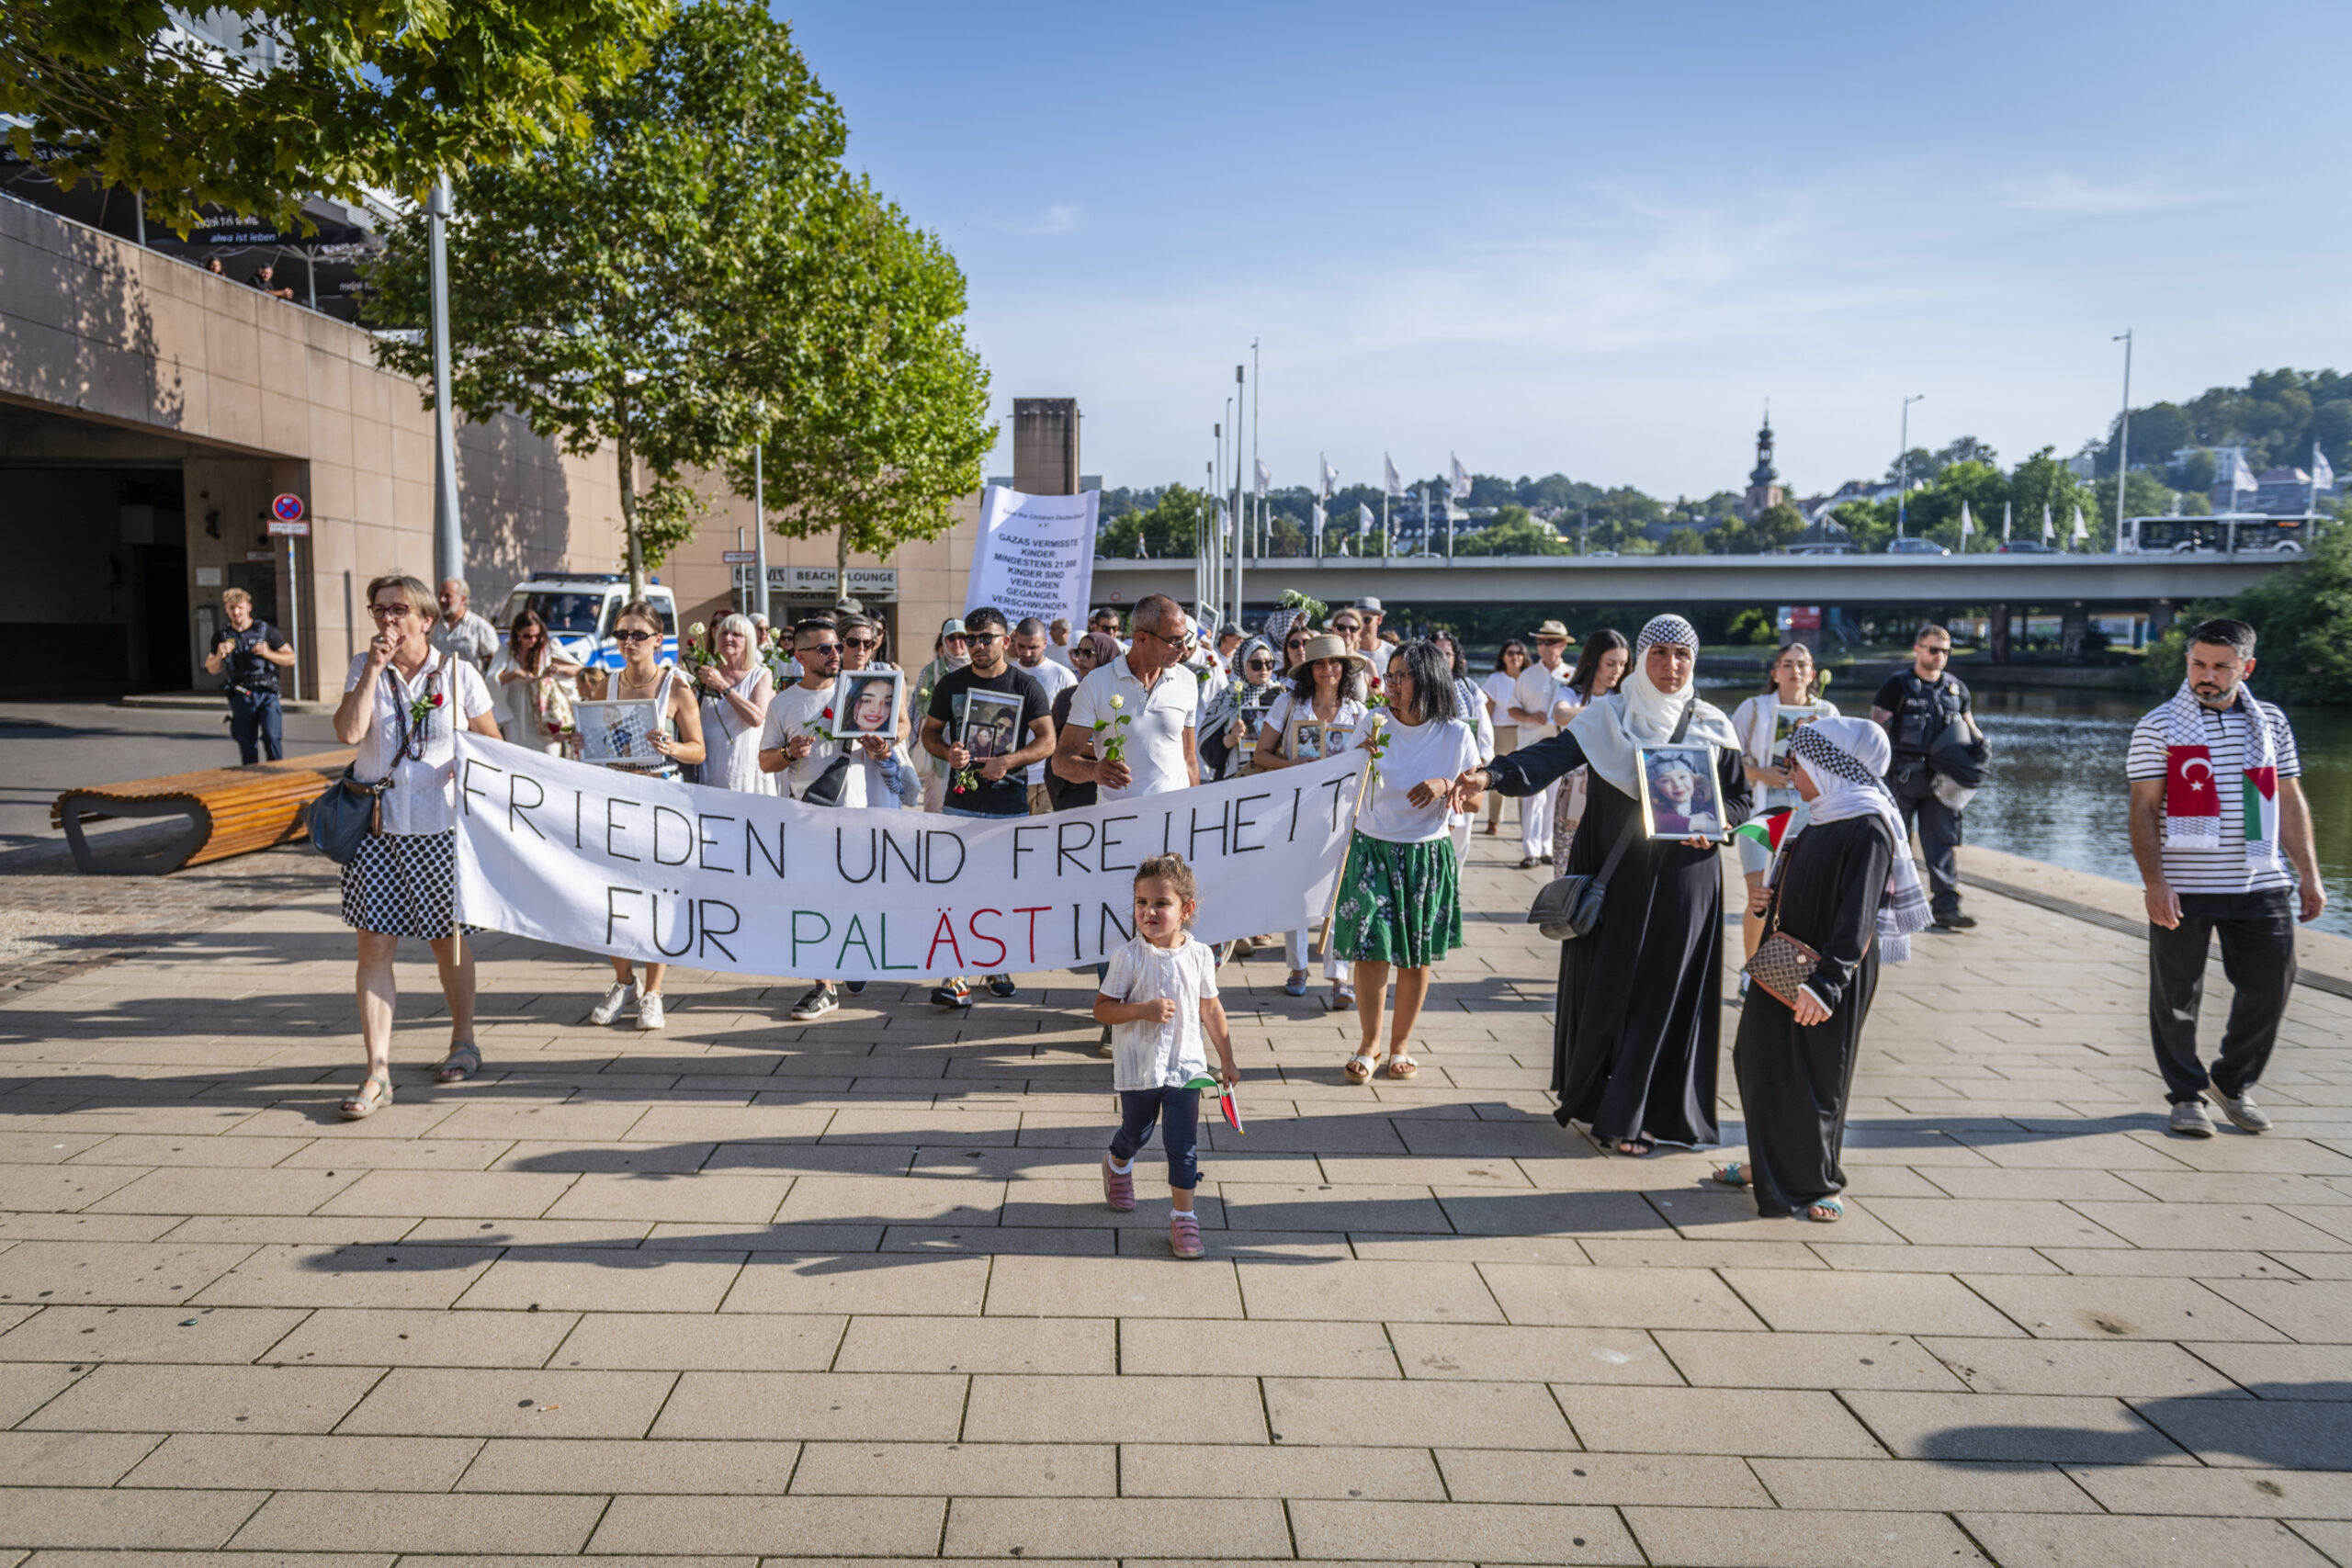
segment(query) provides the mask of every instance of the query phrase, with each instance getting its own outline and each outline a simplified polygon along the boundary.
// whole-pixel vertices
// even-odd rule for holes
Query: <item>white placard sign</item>
[[[1088,609],[1101,491],[1090,491],[1074,495],[1031,495],[991,485],[983,490],[979,524],[964,608],[966,613],[986,604],[1000,608],[1012,626],[1030,615],[1050,624],[1057,616],[1082,626]]]
[[[926,979],[951,975],[1062,968],[1099,962],[1133,934],[1133,871],[1145,857],[1172,850],[1192,863],[1203,895],[1193,935],[1208,942],[1311,924],[1325,912],[1351,825],[1364,755],[1361,750],[1278,772],[1042,818],[969,818],[889,809],[824,808],[782,798],[660,780],[579,763],[463,731],[458,735],[458,909],[463,921],[582,951],[769,976]]]

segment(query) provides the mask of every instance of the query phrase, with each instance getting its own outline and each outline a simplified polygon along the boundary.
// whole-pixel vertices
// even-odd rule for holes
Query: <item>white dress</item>
[[[700,773],[704,784],[747,793],[775,795],[777,775],[763,773],[758,765],[762,726],[746,724],[724,694],[700,691],[706,758]],[[729,688],[737,695],[750,702],[771,681],[766,668],[756,664]]]

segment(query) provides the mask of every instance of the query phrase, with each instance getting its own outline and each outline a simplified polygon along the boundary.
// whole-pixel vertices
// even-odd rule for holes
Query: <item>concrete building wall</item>
[[[429,576],[432,564],[431,420],[418,383],[378,367],[369,334],[209,272],[22,204],[0,198],[0,547],[57,522],[35,497],[12,501],[4,470],[23,464],[182,465],[191,647],[198,631],[195,611],[218,597],[209,570],[246,566],[246,553],[268,547],[263,527],[271,496],[287,491],[303,496],[314,532],[299,551],[299,631],[307,695],[322,657],[335,688],[345,659],[369,634],[351,618],[368,577],[396,569]],[[614,570],[620,558],[617,478],[610,453],[573,458],[510,415],[460,427],[459,474],[468,540],[468,570],[481,605],[495,605],[514,580],[540,569]],[[34,587],[59,605],[51,620],[69,620],[73,600],[58,585]],[[281,545],[276,571],[282,588],[291,583]]]

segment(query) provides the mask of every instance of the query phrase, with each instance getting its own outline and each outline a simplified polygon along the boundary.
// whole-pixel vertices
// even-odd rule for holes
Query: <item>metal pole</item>
[[[435,560],[436,581],[464,575],[464,545],[458,497],[451,397],[451,359],[446,226],[452,207],[447,184],[435,182],[427,199],[431,286],[431,325],[435,405]]]
[[[1905,397],[1902,400],[1898,461],[1898,538],[1905,536],[1905,526],[1907,515],[1907,412],[1911,403],[1924,400],[1924,394]]]
[[[1269,545],[1265,497],[1257,493],[1257,466],[1260,455],[1259,439],[1260,414],[1261,411],[1261,388],[1259,381],[1260,368],[1260,341],[1253,337],[1250,368],[1251,385],[1260,389],[1258,399],[1251,405],[1251,446],[1252,459],[1251,484],[1256,504],[1258,532],[1257,548],[1261,558],[1266,554]]]
[[[288,625],[284,629],[294,662],[287,668],[292,700],[301,701],[300,647],[300,538],[293,536],[288,536]]]
[[[770,587],[768,577],[766,534],[764,522],[763,450],[764,445],[764,403],[758,409],[763,426],[754,443],[753,547],[754,555],[752,603],[753,614],[768,614]]]
[[[134,218],[136,228],[136,240],[138,244],[144,248],[147,243],[143,211],[143,190],[134,190]]]
[[[2129,329],[2109,341],[2122,341],[2125,345],[2123,374],[2123,398],[2119,429],[2116,516],[2116,536],[2119,542],[2122,534],[2128,471],[2129,402],[2132,341],[2132,330]],[[2232,507],[2235,506],[2234,491],[2232,499]]]
[[[1241,615],[1244,592],[1244,566],[1253,525],[1246,521],[1243,482],[1239,467],[1240,432],[1237,423],[1234,443],[1235,468],[1235,520],[1238,536],[1233,562],[1233,591],[1231,605],[1219,626],[1227,622],[1238,623]],[[1246,367],[1236,365],[1237,400],[1248,402]],[[1249,481],[1249,489],[1254,492],[1254,470]]]

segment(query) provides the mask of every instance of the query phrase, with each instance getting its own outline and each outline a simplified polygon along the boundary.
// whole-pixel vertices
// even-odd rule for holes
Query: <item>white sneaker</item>
[[[660,992],[650,992],[641,995],[638,1002],[637,1020],[639,1029],[659,1030],[664,1028],[666,1022],[663,1000]]]
[[[612,1024],[637,993],[634,982],[616,982],[611,986],[603,1000],[590,1013],[589,1021],[597,1025]]]

